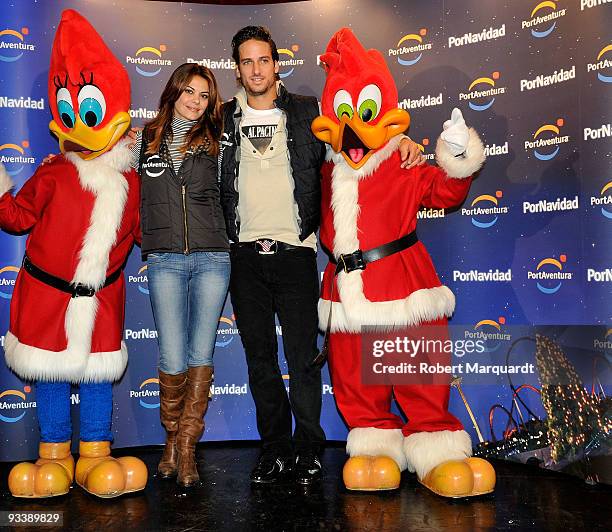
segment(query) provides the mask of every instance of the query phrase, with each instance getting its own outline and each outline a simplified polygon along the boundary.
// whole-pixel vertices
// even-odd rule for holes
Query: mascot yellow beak
[[[49,125],[50,130],[58,139],[61,153],[74,152],[81,158],[85,160],[90,160],[97,157],[110,150],[129,127],[130,123],[130,117],[128,113],[123,111],[118,113],[102,128],[95,130],[82,122],[80,116],[76,116],[74,127],[67,132],[63,131],[53,119]]]
[[[371,125],[365,122],[355,113],[350,118],[346,113],[342,115],[339,123],[326,116],[319,116],[313,121],[311,128],[314,135],[320,140],[331,145],[332,149],[337,153],[341,153],[348,164],[354,169],[361,168],[375,151],[382,147],[393,137],[406,131],[410,123],[410,116],[406,111],[399,109],[391,109],[384,114],[377,124]]]

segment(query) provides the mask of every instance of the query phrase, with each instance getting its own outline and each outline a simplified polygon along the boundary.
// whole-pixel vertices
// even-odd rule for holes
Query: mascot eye
[[[79,115],[82,121],[89,127],[93,127],[101,123],[104,117],[106,110],[106,106],[105,99],[101,91],[94,85],[84,85],[79,92],[78,96],[79,110]]]
[[[59,117],[64,125],[69,128],[73,128],[75,121],[75,115],[71,100],[71,96],[67,88],[63,87],[57,90],[56,99]]]
[[[377,117],[381,107],[382,97],[379,87],[373,84],[370,84],[363,88],[360,93],[357,106],[358,108],[358,113],[361,119],[365,122],[369,122]]]
[[[339,120],[345,114],[349,120],[353,117],[354,111],[350,94],[345,90],[339,90],[336,94],[334,98],[333,107]]]

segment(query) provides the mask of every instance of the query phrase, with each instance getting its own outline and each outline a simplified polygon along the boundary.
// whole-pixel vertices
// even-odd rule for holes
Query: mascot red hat
[[[48,82],[49,101],[53,119],[49,126],[52,133],[58,137],[61,152],[72,151],[87,160],[98,156],[112,148],[129,127],[130,89],[129,77],[125,69],[108,48],[90,23],[76,11],[68,10],[63,13],[53,44]]]
[[[330,144],[333,150],[342,154],[349,166],[356,169],[364,165],[375,150],[384,145],[390,138],[403,132],[408,128],[410,120],[408,113],[397,108],[397,89],[383,57],[377,50],[365,50],[350,30],[344,29],[336,33],[328,45],[326,52],[320,58],[328,74],[322,98],[322,116],[315,121],[313,127],[320,139]]]
[[[11,302],[10,326],[4,344],[6,364],[21,378],[35,381],[38,420],[40,428],[39,458],[35,464],[21,462],[9,473],[9,489],[15,497],[49,497],[67,493],[74,478],[81,487],[99,497],[111,497],[144,489],[148,475],[144,462],[132,457],[110,458],[112,407],[112,382],[120,379],[127,365],[127,349],[122,340],[125,296],[125,285],[122,268],[135,240],[139,238],[139,180],[131,165],[131,153],[125,141],[119,141],[129,126],[130,85],[127,73],[90,24],[74,10],[64,10],[53,45],[49,82],[49,101],[53,116],[49,129],[58,137],[62,156],[39,168],[15,196],[11,196],[12,181],[0,164],[0,228],[17,233],[29,232],[23,264],[17,278]],[[79,385],[80,405],[80,457],[75,467],[71,452],[70,385]]]
[[[365,385],[362,376],[362,328],[369,327],[388,332],[403,327],[431,325],[446,332],[446,321],[454,309],[454,294],[440,282],[426,249],[416,236],[417,213],[421,207],[442,209],[458,205],[466,198],[472,175],[484,163],[484,148],[475,131],[467,128],[460,111],[455,108],[436,146],[437,167],[425,165],[401,170],[398,150],[399,136],[410,124],[408,113],[397,108],[397,88],[380,52],[364,49],[350,30],[344,27],[333,36],[321,60],[328,75],[322,97],[322,115],[312,122],[313,133],[331,146],[330,163],[323,171],[321,243],[331,259],[324,273],[319,309],[320,325],[328,334],[330,371],[337,405],[350,430],[347,440],[349,458],[343,470],[346,488],[365,491],[398,488],[402,469],[416,472],[420,482],[439,495],[456,498],[492,492],[496,473],[487,461],[471,457],[471,440],[459,421],[448,411],[449,384],[393,384]],[[408,418],[407,422],[389,410],[393,396]]]

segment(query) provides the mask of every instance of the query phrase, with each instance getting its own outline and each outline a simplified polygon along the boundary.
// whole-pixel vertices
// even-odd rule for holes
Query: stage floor
[[[109,500],[96,499],[75,486],[67,496],[44,500],[13,499],[8,492],[6,480],[10,464],[0,464],[0,509],[4,511],[42,510],[48,512],[63,511],[63,530],[223,531],[228,530],[344,531],[363,530],[379,531],[486,530],[590,530],[608,530],[612,521],[612,488],[603,485],[591,486],[576,478],[507,462],[494,462],[499,477],[495,494],[471,500],[445,500],[431,493],[417,483],[414,475],[404,473],[400,490],[374,494],[349,492],[342,486],[341,471],[345,458],[343,444],[331,443],[323,455],[324,477],[319,486],[306,489],[290,484],[252,487],[247,477],[257,459],[258,449],[253,443],[199,444],[198,459],[203,485],[188,492],[181,491],[172,481],[162,481],[152,476],[145,491],[138,495]],[[116,454],[136,454],[145,461],[152,474],[162,451],[156,448],[141,448],[116,452]]]

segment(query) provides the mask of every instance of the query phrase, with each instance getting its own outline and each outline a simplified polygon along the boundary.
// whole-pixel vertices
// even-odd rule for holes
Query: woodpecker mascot
[[[495,473],[489,462],[471,457],[472,442],[460,423],[448,410],[449,384],[364,385],[361,374],[362,327],[374,326],[383,331],[418,325],[435,325],[446,331],[446,320],[454,312],[454,294],[440,282],[427,251],[415,235],[418,208],[448,208],[462,203],[469,189],[472,175],[485,161],[484,148],[475,130],[467,128],[460,111],[455,108],[436,145],[437,167],[422,164],[409,170],[401,169],[396,145],[411,121],[407,112],[398,108],[398,91],[381,53],[375,50],[365,50],[349,28],[336,32],[321,58],[327,77],[321,102],[322,114],[312,122],[313,134],[332,147],[330,163],[324,171],[320,241],[331,257],[324,273],[319,311],[321,329],[328,331],[330,371],[337,405],[350,430],[347,440],[348,459],[343,474],[347,489],[378,490],[398,488],[402,469],[416,472],[420,482],[434,492],[447,497],[474,496],[494,491]],[[389,411],[393,395],[407,417],[408,423]]]
[[[139,230],[139,192],[137,175],[130,167],[130,150],[121,138],[129,126],[130,85],[127,73],[91,25],[78,13],[69,9],[63,13],[53,44],[48,84],[49,105],[52,112],[51,131],[58,139],[62,156],[39,168],[14,197],[10,192],[13,182],[0,164],[0,228],[13,233],[29,233],[22,267],[17,277],[11,303],[10,326],[4,344],[6,364],[22,379],[34,381],[40,431],[39,458],[35,464],[21,462],[9,472],[9,489],[15,497],[50,497],[67,493],[75,476],[79,486],[98,497],[114,497],[143,489],[148,478],[145,464],[135,457],[111,458],[112,383],[121,377],[127,365],[127,349],[122,341],[124,314],[125,286],[122,269]],[[80,457],[75,465],[71,453],[70,384],[80,386]]]

